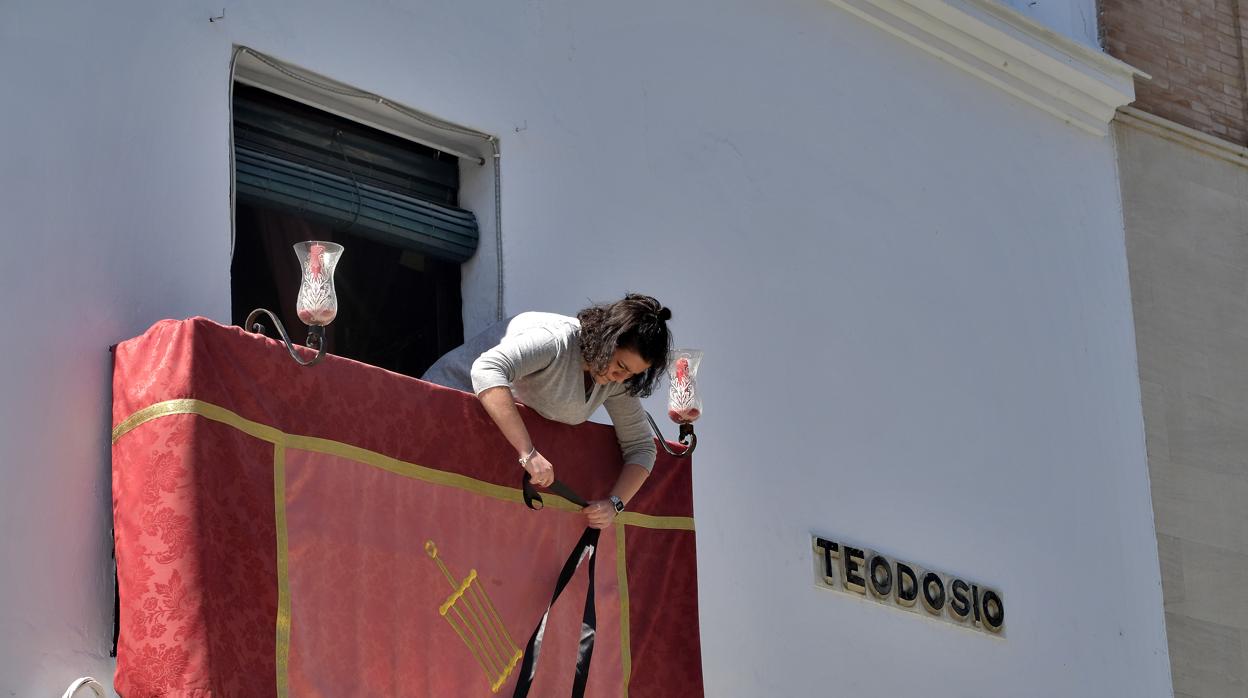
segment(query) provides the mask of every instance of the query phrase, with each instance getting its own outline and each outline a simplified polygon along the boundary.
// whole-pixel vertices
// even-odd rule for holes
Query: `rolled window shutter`
[[[457,206],[458,165],[457,158],[251,87],[236,85],[234,108],[235,172],[236,190],[240,201],[295,212],[392,245],[458,263],[474,255],[479,237],[475,215]]]

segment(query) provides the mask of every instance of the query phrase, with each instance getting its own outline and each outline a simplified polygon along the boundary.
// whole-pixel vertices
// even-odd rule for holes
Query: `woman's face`
[[[650,363],[644,360],[635,350],[624,348],[616,348],[612,358],[603,372],[593,375],[594,382],[600,385],[614,382],[619,383],[645,371],[650,367]]]

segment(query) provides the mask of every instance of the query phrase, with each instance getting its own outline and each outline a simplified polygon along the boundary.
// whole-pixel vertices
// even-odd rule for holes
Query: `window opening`
[[[293,311],[300,270],[291,246],[302,240],[317,239],[337,242],[346,248],[334,279],[339,299],[339,316],[326,329],[329,352],[417,377],[438,357],[463,341],[460,264],[476,250],[476,217],[458,207],[459,163],[455,157],[259,89],[236,83],[233,102],[236,182],[235,245],[231,269],[232,316],[240,324],[254,307],[275,309],[296,339],[303,327]]]

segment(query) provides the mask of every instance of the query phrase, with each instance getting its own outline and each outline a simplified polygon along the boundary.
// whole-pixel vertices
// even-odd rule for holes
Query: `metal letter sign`
[[[876,551],[847,545],[812,534],[813,563],[816,586],[841,592],[970,629],[980,630],[998,636],[1004,636],[1005,611],[1002,595],[998,590],[933,570],[890,558]]]

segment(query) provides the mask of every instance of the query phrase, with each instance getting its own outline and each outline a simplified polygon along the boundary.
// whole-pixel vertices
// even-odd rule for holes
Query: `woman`
[[[555,314],[528,312],[497,324],[439,359],[424,376],[424,380],[475,393],[508,442],[516,449],[517,459],[538,486],[547,487],[555,480],[555,468],[532,441],[516,407],[518,400],[548,419],[576,425],[587,420],[599,406],[605,407],[613,422],[625,464],[608,498],[591,502],[583,510],[589,526],[600,529],[610,525],[644,483],[655,462],[656,448],[639,398],[649,395],[665,371],[671,343],[667,322],[672,313],[651,296],[628,294],[621,301],[584,308],[575,318]]]

